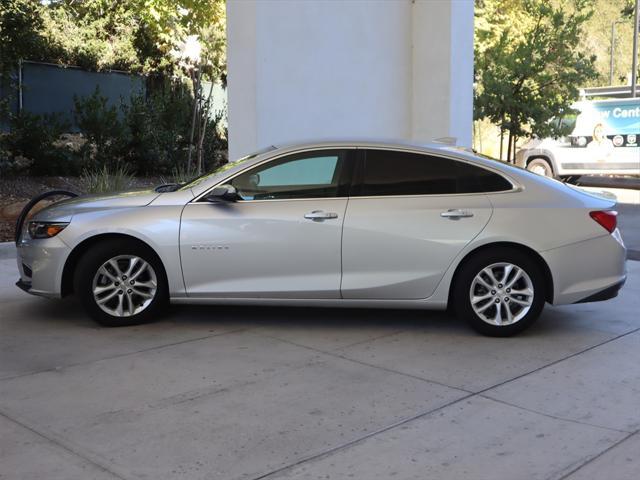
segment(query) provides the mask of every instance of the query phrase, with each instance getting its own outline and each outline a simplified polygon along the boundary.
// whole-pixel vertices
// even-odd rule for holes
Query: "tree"
[[[573,112],[569,106],[578,98],[578,87],[597,76],[594,66],[595,56],[589,56],[580,51],[579,47],[584,24],[593,15],[592,0],[571,0],[556,6],[545,0],[479,0],[476,11],[475,68],[476,89],[474,99],[474,115],[477,120],[487,118],[500,127],[501,133],[508,132],[507,161],[515,157],[515,144],[518,138],[528,135],[551,136],[563,134],[561,123],[551,121]]]
[[[143,5],[140,9],[141,18],[147,38],[147,47],[156,51],[156,55],[146,54],[145,71],[170,71],[175,74],[180,66],[176,60],[181,58],[180,53],[188,39],[196,37],[201,49],[200,56],[203,73],[214,79],[223,78],[226,70],[225,41],[226,16],[225,18],[225,0],[135,0]]]
[[[40,59],[46,55],[47,48],[43,35],[44,25],[40,13],[42,8],[40,4],[31,0],[3,0],[0,4],[0,73],[4,77],[12,72],[16,67],[19,60],[23,58],[35,57],[34,60]]]
[[[91,70],[122,70],[132,72],[142,72],[143,60],[138,51],[136,42],[141,26],[139,20],[140,15],[134,7],[136,3],[105,0],[85,0],[81,2],[70,0],[51,0],[41,10],[41,15],[44,26],[43,34],[50,46],[48,61],[63,65],[75,65]]]
[[[202,46],[202,56],[207,59],[203,74],[215,79],[221,78],[225,71],[225,0],[50,0],[46,2],[37,0],[3,0],[0,4],[0,67],[14,68],[19,59],[46,61],[62,65],[77,65],[95,71],[114,69],[147,74],[159,74],[166,77],[181,76],[183,72],[174,54],[189,36],[197,35]]]
[[[101,71],[114,69],[147,75],[147,94],[173,92],[181,96],[186,89],[190,90],[193,105],[187,170],[192,168],[191,156],[194,149],[197,157],[196,170],[202,170],[207,126],[215,122],[209,116],[212,88],[203,93],[203,80],[226,82],[225,29],[225,4],[224,0],[17,0],[1,0],[0,9],[0,89],[13,83],[12,75],[21,59],[46,61],[62,65],[77,65],[89,70]],[[197,44],[199,57],[195,60],[184,55],[184,45]],[[0,106],[3,122],[9,111],[4,100]]]

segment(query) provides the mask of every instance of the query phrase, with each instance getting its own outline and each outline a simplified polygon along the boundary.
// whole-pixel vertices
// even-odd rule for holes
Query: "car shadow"
[[[466,323],[447,311],[395,309],[273,306],[225,306],[171,305],[155,321],[145,325],[133,327],[120,327],[134,329],[139,333],[151,326],[159,327],[164,323],[177,327],[207,330],[216,325],[235,330],[249,330],[255,328],[303,329],[310,331],[331,328],[338,330],[348,330],[362,328],[377,328],[383,335],[385,331],[412,331],[426,333],[443,333],[467,336],[479,336]],[[43,323],[49,328],[57,326],[68,328],[101,328],[84,311],[79,301],[72,296],[61,300],[51,300],[40,298],[32,298],[27,302],[21,302],[19,318],[14,320],[24,324],[31,324],[34,328]],[[547,307],[536,323],[518,337],[547,336],[590,327],[586,323],[582,325],[579,317],[582,312],[567,310],[561,312]]]

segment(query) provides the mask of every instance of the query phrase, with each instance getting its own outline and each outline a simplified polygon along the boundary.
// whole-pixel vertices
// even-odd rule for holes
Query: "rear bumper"
[[[585,303],[603,301],[611,299],[616,297],[626,281],[626,275],[625,278],[615,284],[585,298],[574,303]]]
[[[615,296],[626,280],[626,251],[619,233],[616,229],[613,235],[605,235],[540,253],[549,266],[553,279],[553,305],[559,305],[604,300]]]

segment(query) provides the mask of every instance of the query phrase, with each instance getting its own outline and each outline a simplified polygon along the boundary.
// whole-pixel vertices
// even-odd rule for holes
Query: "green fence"
[[[84,97],[92,94],[98,86],[102,96],[106,97],[109,104],[119,106],[122,101],[127,102],[130,97],[145,94],[145,77],[121,72],[93,72],[74,67],[62,67],[50,64],[26,61],[21,63],[21,67],[14,74],[11,88],[5,85],[0,91],[0,99],[8,100],[11,112],[25,111],[36,114],[58,113],[75,128],[73,115],[74,97]]]

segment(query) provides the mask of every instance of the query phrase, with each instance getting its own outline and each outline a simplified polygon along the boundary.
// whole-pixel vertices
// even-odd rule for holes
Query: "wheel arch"
[[[553,303],[554,291],[553,275],[547,263],[540,254],[528,246],[516,242],[501,241],[486,244],[479,246],[468,252],[458,263],[456,267],[450,283],[448,298],[448,304],[452,306],[452,296],[454,288],[458,278],[459,273],[462,267],[467,261],[480,252],[490,250],[505,248],[511,248],[531,256],[540,267],[543,273],[545,282],[545,300],[549,303]]]
[[[84,253],[96,244],[108,241],[119,240],[126,240],[137,244],[145,248],[153,255],[154,255],[163,269],[164,278],[167,278],[167,272],[161,258],[152,246],[146,242],[134,236],[122,233],[105,233],[95,235],[85,239],[73,248],[73,249],[66,259],[63,270],[61,284],[61,296],[64,297],[74,293],[74,276],[78,262]]]

